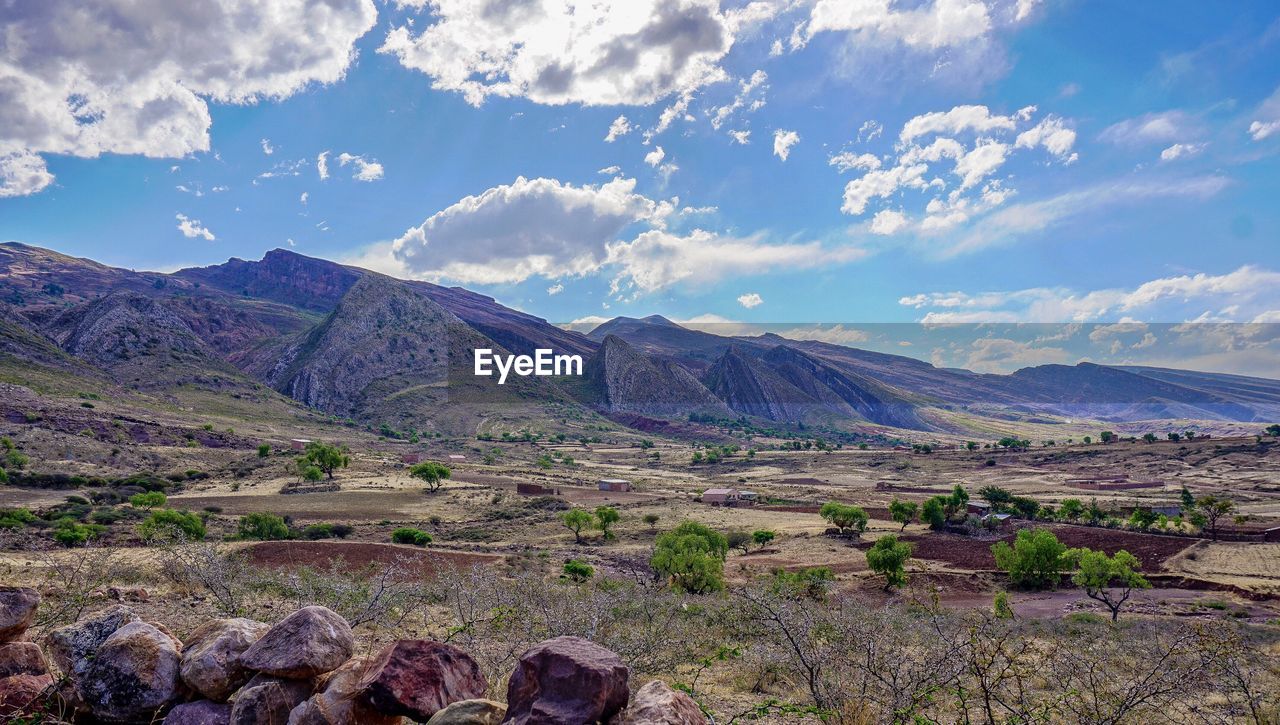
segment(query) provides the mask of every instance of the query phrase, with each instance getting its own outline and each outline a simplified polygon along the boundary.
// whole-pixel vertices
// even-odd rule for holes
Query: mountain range
[[[812,340],[792,340],[771,333],[751,336],[719,335],[677,324],[660,316],[615,318],[582,335],[461,288],[404,280],[283,250],[270,251],[259,261],[239,260],[167,273],[130,271],[18,243],[0,244],[0,368],[7,380],[22,383],[37,371],[163,396],[191,387],[218,394],[270,398],[362,424],[467,433],[496,418],[598,415],[629,425],[652,420],[749,420],[764,425],[879,432],[908,437],[913,433],[969,435],[1086,420],[1135,426],[1188,420],[1210,425],[1280,420],[1280,381],[1215,373],[1092,364],[1033,366],[1003,376],[937,367],[921,360]],[[582,377],[512,378],[504,387],[471,374],[471,351],[479,346],[522,355],[544,348],[585,358]]]

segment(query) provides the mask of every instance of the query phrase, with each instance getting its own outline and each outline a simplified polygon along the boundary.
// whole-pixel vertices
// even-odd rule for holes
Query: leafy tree
[[[1148,444],[1156,442],[1157,437],[1154,433],[1148,432],[1141,437]]]
[[[946,516],[945,509],[947,498],[942,496],[934,496],[924,502],[921,511],[921,521],[928,524],[932,529],[937,530],[942,529],[946,522]]]
[[[162,506],[166,503],[167,499],[163,493],[156,491],[149,491],[132,495],[129,500],[132,507],[148,510]]]
[[[611,529],[612,525],[620,520],[620,514],[615,508],[607,506],[600,506],[595,509],[595,517],[599,528],[602,532],[605,540],[613,540],[615,536]]]
[[[1141,566],[1139,560],[1127,551],[1119,549],[1114,556],[1109,556],[1104,552],[1085,548],[1073,550],[1069,555],[1075,560],[1078,570],[1072,577],[1073,582],[1085,589],[1087,596],[1104,604],[1110,609],[1113,622],[1117,620],[1120,609],[1129,598],[1133,588],[1150,588],[1150,583],[1137,571]]]
[[[979,447],[978,443],[973,441],[969,441],[965,443],[965,449],[971,452],[977,450]]]
[[[402,527],[394,530],[391,535],[391,538],[394,543],[409,544],[424,547],[431,543],[433,539],[430,534],[419,529],[407,527]]]
[[[865,510],[858,506],[842,504],[834,501],[825,503],[820,509],[820,516],[828,521],[842,532],[848,529],[853,529],[855,533],[860,534],[866,530],[869,518]]]
[[[591,514],[583,509],[574,508],[564,512],[561,515],[562,524],[574,533],[575,537],[575,543],[582,543],[581,531],[585,528],[591,525],[593,518]]]
[[[660,518],[658,514],[651,513],[645,514],[641,519],[652,528],[655,527]]]
[[[993,485],[989,485],[978,490],[978,495],[998,510],[1004,505],[1010,503],[1013,499],[1013,494],[1007,490],[998,486]]]
[[[693,521],[684,521],[674,529],[658,536],[650,565],[657,574],[667,577],[673,587],[694,594],[707,593],[724,589],[723,565],[729,547],[726,537],[704,525]]]
[[[1271,424],[1265,428],[1265,434],[1275,437],[1280,437],[1280,424]]]
[[[323,473],[319,467],[312,465],[307,465],[301,468],[300,476],[304,481],[313,482],[320,481],[323,477]]]
[[[576,583],[581,583],[591,579],[594,575],[594,571],[593,567],[586,563],[579,560],[572,559],[563,564],[563,571],[564,577]]]
[[[889,509],[892,520],[901,524],[901,530],[905,531],[905,527],[915,519],[919,508],[918,504],[914,502],[902,501],[895,498],[890,504]]]
[[[444,480],[451,476],[451,470],[442,464],[431,461],[425,461],[412,466],[409,470],[410,476],[423,481],[426,485],[427,491],[434,492],[440,489]]]
[[[776,538],[776,533],[770,530],[757,530],[752,533],[752,539],[757,546],[761,548],[764,548]]]
[[[1102,431],[1100,434],[1100,438],[1101,442],[1105,443],[1109,443],[1116,439],[1115,434],[1111,431]]]
[[[1182,510],[1187,511],[1194,509],[1196,501],[1194,496],[1190,490],[1184,485],[1182,485],[1180,493],[1180,501]]]
[[[1090,436],[1084,436],[1083,438],[1083,442],[1087,445],[1092,443],[1092,437]]]
[[[809,567],[792,573],[780,568],[774,571],[774,578],[773,587],[775,592],[787,598],[805,598],[817,600],[824,600],[831,583],[835,581],[835,576],[829,567]]]
[[[1167,435],[1168,440],[1175,442],[1181,440],[1181,434],[1174,432],[1169,432]]]
[[[752,538],[750,534],[743,530],[731,530],[725,536],[730,549],[740,549],[745,554],[749,553]]]
[[[906,542],[900,542],[894,534],[888,534],[879,538],[866,554],[868,564],[872,571],[884,575],[886,580],[885,590],[905,584],[906,580],[904,565],[910,559],[913,549],[912,543]]]
[[[346,468],[350,463],[350,457],[346,449],[316,441],[307,444],[302,457],[299,461],[299,471],[305,470],[305,465],[312,465],[320,469],[328,478],[332,479],[336,468]]]
[[[205,524],[199,515],[190,512],[164,509],[154,511],[142,522],[138,526],[138,533],[145,540],[180,537],[189,541],[196,541],[203,540],[206,534]]]
[[[238,522],[238,535],[240,539],[271,540],[284,540],[290,537],[290,530],[283,518],[277,515],[264,512],[254,512],[241,517]]]
[[[1063,499],[1059,507],[1059,516],[1064,519],[1073,521],[1078,519],[1083,515],[1085,508],[1082,502],[1078,499],[1073,498]]]
[[[1016,496],[1011,499],[1011,508],[1019,517],[1027,519],[1035,519],[1041,507],[1038,502],[1029,497],[1020,496]]]
[[[1013,546],[1004,541],[998,542],[991,547],[997,566],[1008,573],[1013,584],[1020,587],[1035,589],[1052,588],[1058,585],[1063,571],[1069,567],[1071,562],[1067,547],[1048,529],[1021,529],[1017,533]]]
[[[1229,499],[1213,495],[1206,495],[1195,500],[1195,512],[1204,522],[1204,527],[1211,533],[1212,539],[1217,540],[1219,531],[1219,521],[1222,517],[1232,514],[1236,508],[1235,503]]]
[[[271,445],[264,443],[258,446],[257,450],[257,454],[259,458],[266,458],[270,456],[271,450]]]
[[[950,497],[950,503],[953,509],[957,511],[964,509],[970,499],[968,492],[959,484],[955,484]]]

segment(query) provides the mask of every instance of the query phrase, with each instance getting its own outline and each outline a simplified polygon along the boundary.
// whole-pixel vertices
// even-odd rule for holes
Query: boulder
[[[113,633],[125,625],[139,620],[132,610],[122,605],[116,605],[95,613],[70,625],[52,631],[46,638],[49,654],[61,670],[76,683],[80,680],[92,661],[92,656]]]
[[[23,635],[33,622],[40,599],[39,593],[34,589],[23,587],[2,586],[0,590],[0,642],[7,642],[16,640]]]
[[[181,677],[186,684],[209,700],[223,703],[252,676],[253,672],[241,665],[239,657],[271,627],[266,624],[243,618],[210,620],[190,633],[181,657]]]
[[[506,713],[506,706],[495,701],[483,699],[474,699],[455,702],[439,711],[428,720],[427,725],[500,725]]]
[[[78,693],[84,704],[97,718],[111,722],[127,722],[151,719],[155,712],[175,700],[178,694],[180,658],[178,649],[172,637],[149,623],[131,622],[119,628],[102,643],[76,684]]]
[[[375,657],[361,683],[361,698],[379,712],[408,717],[421,722],[429,719],[438,711],[453,702],[483,697],[487,689],[487,682],[477,663],[466,653],[450,645],[430,640],[399,640],[388,645]]]
[[[654,680],[646,684],[635,693],[626,709],[616,721],[620,725],[705,725],[708,721],[701,709],[691,697],[685,693],[672,688],[662,681]]]
[[[629,695],[628,686],[629,669],[615,653],[588,640],[569,635],[540,642],[522,655],[509,681],[507,693],[507,713],[503,722],[524,725],[551,723],[587,723],[606,722],[626,706]]]
[[[173,708],[163,721],[163,725],[229,725],[232,706],[226,703],[219,703],[208,700],[199,700],[191,702],[180,704]]]
[[[401,717],[379,713],[358,697],[362,679],[369,669],[370,659],[351,659],[341,667],[328,675],[322,690],[294,708],[289,717],[288,725],[395,725],[401,722]]]
[[[41,649],[35,642],[12,642],[0,645],[0,678],[16,675],[38,675],[48,674],[48,667]]]
[[[36,675],[26,674],[20,674],[0,678],[0,718],[9,718],[27,711],[28,706],[37,701],[45,690],[53,683],[52,675],[46,674]]]
[[[232,696],[231,725],[286,725],[292,710],[312,695],[315,683],[309,679],[287,679],[257,674]]]
[[[354,638],[349,624],[338,614],[322,606],[308,606],[294,612],[273,626],[241,655],[239,663],[246,668],[277,677],[300,679],[310,678],[336,669],[350,658],[354,649]]]

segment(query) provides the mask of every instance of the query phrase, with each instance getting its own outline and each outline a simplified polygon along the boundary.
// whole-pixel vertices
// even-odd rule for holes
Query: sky
[[[0,240],[24,242],[129,268],[168,271],[282,249],[487,293],[508,305],[560,323],[652,314],[699,322],[1273,323],[1280,314],[1280,10],[1274,2],[1132,2],[1069,0],[516,0],[213,0],[201,4],[148,0],[51,0],[0,7]]]

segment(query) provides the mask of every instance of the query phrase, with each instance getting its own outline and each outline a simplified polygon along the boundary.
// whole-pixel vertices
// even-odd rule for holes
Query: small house
[[[460,454],[449,454],[447,457],[448,460],[457,462],[465,460],[465,456]]]
[[[967,513],[983,517],[991,513],[991,505],[984,501],[976,501],[970,500],[967,504]]]
[[[421,462],[421,454],[417,453],[406,453],[401,455],[401,462],[407,465],[414,465]]]
[[[736,489],[728,488],[714,488],[704,491],[701,497],[702,502],[717,506],[724,505],[732,505],[739,500],[739,493]]]
[[[758,499],[758,493],[753,491],[745,490],[738,490],[738,497],[741,504],[746,505],[754,504]]]
[[[1012,515],[1005,513],[986,514],[981,519],[983,525],[993,529],[1006,527],[1012,521]]]
[[[557,488],[545,486],[539,484],[518,482],[516,489],[518,495],[535,496],[559,496],[561,491]]]
[[[625,492],[630,491],[630,483],[628,480],[615,478],[606,478],[598,480],[598,488],[600,491],[621,492]]]
[[[290,440],[291,449],[295,451],[301,451],[305,450],[306,446],[312,442],[310,439],[295,438]]]

